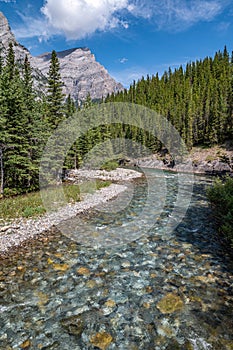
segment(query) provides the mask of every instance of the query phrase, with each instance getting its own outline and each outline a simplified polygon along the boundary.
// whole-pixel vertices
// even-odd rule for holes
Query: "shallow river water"
[[[210,349],[233,350],[233,267],[230,258],[218,242],[205,194],[206,187],[211,183],[211,179],[199,176],[195,177],[192,199],[184,218],[175,229],[173,211],[178,192],[177,187],[178,180],[176,174],[149,170],[147,179],[153,179],[149,197],[155,202],[148,201],[148,181],[142,179],[129,186],[129,192],[122,195],[118,204],[111,204],[64,223],[59,229],[55,228],[35,242],[30,243],[8,259],[1,261],[0,280],[0,350],[21,349],[54,349],[65,350],[106,349],[195,350]],[[182,207],[182,196],[186,196],[190,188],[184,184],[179,203]]]

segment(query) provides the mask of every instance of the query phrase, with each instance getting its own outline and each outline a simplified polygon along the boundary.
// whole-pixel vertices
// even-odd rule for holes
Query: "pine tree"
[[[2,53],[2,49],[0,49],[0,76],[1,78],[3,67],[3,62]]]
[[[26,114],[26,108],[23,89],[23,86],[18,69],[15,63],[15,58],[12,44],[10,43],[6,60],[6,65],[3,69],[1,84],[2,91],[1,96],[2,103],[1,106],[2,114],[5,120],[4,122],[5,126],[5,141],[1,151],[5,150],[2,157],[4,174],[4,185],[9,188],[14,190],[16,192],[20,192],[28,186],[28,171],[30,166],[30,162],[28,158],[29,143],[28,140],[28,122]]]
[[[36,94],[33,87],[33,82],[32,71],[30,63],[27,54],[24,61],[22,76],[23,91],[26,110],[25,117],[26,115],[28,126],[27,132],[28,144],[29,142],[28,157],[29,166],[28,173],[28,189],[30,190],[38,188],[39,184],[38,177],[39,179],[39,160],[41,155],[42,149],[49,134],[45,132],[48,127],[41,117],[40,112],[41,106],[41,102],[36,101]]]
[[[6,123],[6,119],[7,109],[5,101],[5,97],[3,93],[2,81],[2,77],[0,75],[0,197],[3,195],[4,189],[5,176],[4,167],[4,159],[3,159],[7,145],[7,140]]]
[[[33,111],[34,109],[34,104],[36,96],[33,89],[33,84],[32,71],[30,63],[28,59],[28,57],[26,54],[23,67],[23,79],[24,95],[26,106],[28,111]],[[29,124],[31,121],[32,120],[29,120]]]
[[[72,99],[70,94],[69,94],[66,101],[65,112],[67,118],[73,115],[76,109],[74,100]]]
[[[61,79],[60,70],[60,66],[58,58],[56,53],[53,49],[50,62],[50,66],[48,74],[48,94],[47,98],[48,106],[48,120],[49,124],[52,129],[56,128],[60,122],[64,119],[64,106],[63,99],[64,101],[64,96],[62,92],[62,88],[63,84]]]
[[[230,66],[230,82],[229,86],[228,101],[228,107],[229,105],[228,114],[228,119],[227,123],[229,127],[229,135],[227,135],[231,138],[233,138],[233,50],[232,52]]]

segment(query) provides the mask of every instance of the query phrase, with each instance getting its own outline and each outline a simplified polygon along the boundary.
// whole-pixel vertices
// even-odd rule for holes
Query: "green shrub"
[[[207,194],[209,200],[212,206],[216,221],[218,225],[218,229],[219,233],[223,234],[225,239],[230,243],[231,247],[233,247],[233,179],[228,177],[222,181],[218,179],[211,188],[208,189]]]
[[[19,194],[17,190],[18,189],[14,189],[6,188],[4,190],[4,197],[10,197],[15,196]]]
[[[100,169],[103,170],[109,171],[114,170],[118,167],[118,162],[113,160],[111,161],[109,161],[102,165]]]

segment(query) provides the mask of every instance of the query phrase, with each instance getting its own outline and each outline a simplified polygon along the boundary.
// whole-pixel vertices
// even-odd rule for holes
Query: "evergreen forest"
[[[62,92],[62,82],[59,70],[59,62],[55,51],[52,52],[50,67],[47,78],[46,94],[39,96],[33,85],[32,71],[27,55],[23,65],[17,65],[12,44],[9,44],[6,60],[0,59],[0,195],[8,196],[37,190],[39,186],[39,166],[42,153],[48,139],[60,122],[75,114],[80,109],[87,110],[95,103],[124,102],[145,106],[167,118],[176,128],[185,142],[189,150],[195,145],[205,145],[209,146],[222,143],[233,136],[233,54],[229,54],[226,47],[221,51],[217,52],[214,57],[210,57],[194,62],[187,63],[186,67],[181,66],[173,71],[169,68],[161,77],[157,74],[152,76],[143,77],[137,82],[133,82],[129,89],[107,96],[103,101],[95,102],[88,96],[80,108],[70,96],[65,97]],[[118,137],[131,139],[147,147],[153,152],[159,151],[162,147],[161,142],[141,128],[126,124],[115,123],[111,125],[98,127],[90,130],[72,145],[63,168],[75,168],[79,167],[87,152],[93,148],[99,142]]]
[[[107,97],[106,101],[117,102],[127,102],[134,103],[146,106],[167,118],[175,127],[179,132],[185,141],[188,148],[190,149],[195,145],[212,145],[222,143],[227,139],[232,138],[233,132],[233,52],[230,56],[225,46],[223,52],[220,51],[215,54],[214,58],[210,57],[194,62],[188,63],[185,68],[181,66],[173,71],[169,68],[160,78],[158,74],[151,76],[143,77],[137,82],[133,82],[128,90]]]

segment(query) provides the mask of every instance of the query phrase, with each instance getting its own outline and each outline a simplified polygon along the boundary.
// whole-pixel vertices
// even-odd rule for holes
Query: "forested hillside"
[[[189,149],[194,145],[204,144],[211,145],[220,143],[233,136],[233,53],[231,56],[225,47],[223,52],[217,52],[213,58],[207,57],[203,60],[199,60],[187,64],[185,69],[181,66],[173,71],[170,69],[164,73],[161,79],[158,74],[151,77],[148,76],[132,84],[129,89],[114,95],[109,96],[105,101],[118,102],[130,102],[146,106],[156,111],[168,119],[177,129],[185,141]]]
[[[39,188],[39,166],[42,153],[48,139],[61,121],[75,113],[76,108],[70,96],[66,97],[62,94],[62,84],[58,59],[55,51],[52,53],[48,75],[47,94],[42,101],[33,90],[31,67],[26,55],[23,66],[16,66],[13,45],[9,45],[7,57],[4,62],[0,58],[0,195],[10,195],[32,191]],[[233,58],[225,48],[223,52],[217,52],[214,58],[208,57],[202,60],[187,64],[185,69],[181,67],[173,71],[170,69],[161,77],[157,74],[151,77],[143,78],[137,82],[133,82],[129,89],[107,97],[104,102],[122,102],[133,103],[145,106],[167,118],[177,129],[185,141],[189,150],[194,145],[204,144],[209,145],[221,143],[233,137]],[[101,126],[89,131],[74,143],[65,161],[64,168],[70,168],[79,167],[85,155],[96,144],[111,138],[130,139],[148,148],[153,152],[159,151],[163,144],[151,134],[143,129],[143,120],[140,121],[141,128],[125,123],[120,123],[116,120],[115,124]],[[87,109],[94,104],[88,96],[82,108]],[[77,118],[81,116],[77,113]]]

